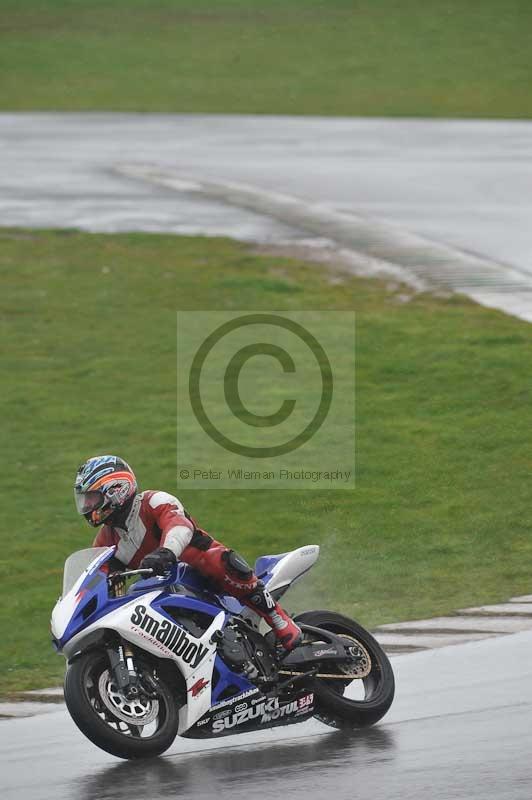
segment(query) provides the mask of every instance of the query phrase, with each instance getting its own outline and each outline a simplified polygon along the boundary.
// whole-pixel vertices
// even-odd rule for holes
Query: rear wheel
[[[129,759],[149,758],[161,754],[171,745],[177,735],[178,725],[178,709],[175,694],[159,675],[156,680],[158,690],[156,699],[142,694],[134,700],[128,700],[117,686],[109,666],[107,655],[103,651],[87,651],[70,665],[66,673],[64,690],[66,705],[76,725],[96,746],[118,757]]]
[[[320,721],[337,728],[361,728],[373,725],[385,715],[393,702],[395,687],[393,672],[388,658],[374,637],[355,621],[334,612],[322,611],[309,611],[294,618],[300,624],[321,628],[342,637],[353,654],[353,661],[340,665],[332,661],[319,663],[319,674],[327,677],[317,677],[313,678],[315,699],[316,716]],[[304,639],[319,641],[317,634],[304,632]]]

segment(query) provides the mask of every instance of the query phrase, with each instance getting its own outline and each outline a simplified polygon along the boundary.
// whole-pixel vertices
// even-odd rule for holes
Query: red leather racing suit
[[[94,546],[116,546],[115,558],[131,569],[137,569],[144,557],[161,547],[171,550],[177,559],[193,567],[214,583],[216,587],[239,599],[254,610],[270,624],[282,644],[290,650],[300,635],[300,629],[264,589],[252,570],[238,555],[198,527],[185,510],[179,499],[163,491],[148,490],[136,495],[129,512],[122,525],[104,525],[95,537]]]

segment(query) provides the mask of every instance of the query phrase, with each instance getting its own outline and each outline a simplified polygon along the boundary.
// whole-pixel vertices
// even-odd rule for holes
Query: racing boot
[[[253,593],[242,599],[242,602],[254,611],[265,620],[272,629],[277,639],[285,650],[289,651],[293,649],[301,643],[302,633],[300,628],[282,608],[279,603],[274,600],[271,595],[259,580]]]
[[[203,575],[213,581],[223,591],[228,593],[253,610],[267,622],[273,630],[277,639],[288,652],[301,642],[301,630],[275,600],[271,596],[245,559],[233,550],[229,549],[207,536],[208,542],[201,550],[190,546],[185,549],[181,555],[181,560],[197,569]]]

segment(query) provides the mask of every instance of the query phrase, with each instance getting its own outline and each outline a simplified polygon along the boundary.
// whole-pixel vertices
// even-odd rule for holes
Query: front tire
[[[164,681],[158,676],[158,695],[156,700],[145,699],[129,703],[121,694],[114,684],[106,654],[101,651],[92,650],[85,653],[69,665],[65,676],[64,693],[66,704],[73,721],[89,740],[102,749],[120,758],[129,759],[151,758],[161,754],[173,743],[178,731],[178,709],[175,695]]]
[[[337,728],[364,728],[375,724],[387,713],[393,701],[395,689],[394,675],[388,658],[374,637],[355,621],[336,613],[327,611],[309,611],[296,616],[295,621],[328,631],[359,643],[371,660],[369,672],[365,677],[353,682],[358,684],[362,691],[363,697],[356,699],[350,698],[347,688],[351,681],[334,678],[313,678],[313,688],[315,696],[316,718],[328,725]],[[319,667],[319,672],[327,674],[341,674],[337,664],[324,662]]]

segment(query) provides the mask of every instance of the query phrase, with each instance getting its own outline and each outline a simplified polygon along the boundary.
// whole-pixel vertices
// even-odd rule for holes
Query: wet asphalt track
[[[2,797],[11,800],[126,800],[189,797],[194,799],[267,797],[393,800],[529,800],[532,795],[532,632],[524,633],[396,658],[397,698],[387,718],[375,728],[349,735],[327,729],[316,722],[204,743],[179,739],[164,757],[145,763],[122,762],[98,750],[80,735],[64,710],[32,718],[0,722]]]
[[[487,121],[200,115],[187,114],[1,113],[0,118],[0,225],[70,226],[99,231],[138,230],[219,234],[261,241],[295,240],[303,234],[266,217],[219,203],[194,200],[160,187],[124,179],[112,171],[118,164],[146,162],[183,171],[200,179],[246,183],[264,190],[282,192],[343,211],[350,211],[398,225],[437,241],[477,252],[532,274],[532,194],[532,121]]]
[[[181,167],[206,179],[246,181],[264,189],[280,191],[387,220],[434,239],[488,255],[532,273],[531,183],[532,123],[238,118],[211,118],[189,115],[7,115],[0,115],[1,225],[66,226],[105,231],[134,230],[221,234],[262,241],[296,241],[309,235],[259,215],[224,205],[179,196],[163,187],[127,180],[112,171],[124,159]],[[360,798],[364,800],[529,800],[532,796],[532,634],[524,633],[396,658],[397,698],[387,718],[376,728],[347,737],[315,723],[205,743],[178,740],[163,758],[143,763],[122,762],[96,749],[76,729],[64,709],[32,718],[0,721],[0,786],[4,800],[80,800],[190,797],[199,800],[209,798]]]
[[[264,243],[322,245],[326,242],[350,268],[369,275],[379,268],[414,285],[463,292],[479,302],[532,322],[532,231],[531,220],[532,122],[522,121],[494,121],[322,118],[172,114],[0,113],[0,225],[77,228],[105,232],[138,230],[192,234],[225,235]],[[204,192],[188,192],[182,177],[201,182]],[[159,173],[153,181],[145,171]],[[236,194],[229,185],[241,187]]]

